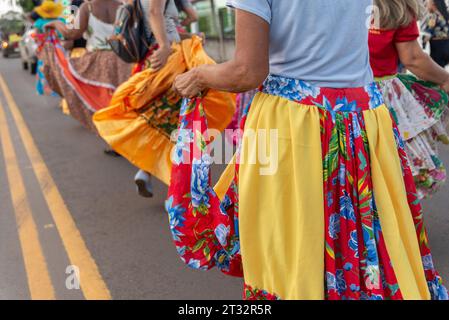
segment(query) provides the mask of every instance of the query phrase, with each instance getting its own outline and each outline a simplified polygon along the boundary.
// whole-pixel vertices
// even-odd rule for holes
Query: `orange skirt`
[[[113,149],[139,168],[153,175],[168,185],[170,181],[170,174],[172,165],[171,154],[175,143],[171,138],[173,132],[177,129],[182,98],[175,94],[172,88],[173,82],[177,76],[197,66],[216,63],[204,52],[200,37],[194,37],[172,46],[173,52],[164,68],[156,72],[151,69],[147,69],[133,76],[118,88],[114,94],[109,107],[96,112],[92,118],[99,134]],[[204,109],[209,122],[209,127],[221,131],[227,127],[233,116],[235,109],[235,95],[210,89],[204,97]]]

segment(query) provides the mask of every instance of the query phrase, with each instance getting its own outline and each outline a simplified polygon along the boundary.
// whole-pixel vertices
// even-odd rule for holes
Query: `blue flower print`
[[[197,270],[207,270],[207,266],[205,266],[201,267],[201,262],[199,260],[191,259],[190,260],[187,264],[188,267]]]
[[[434,264],[433,263],[433,259],[431,254],[427,255],[422,257],[422,258],[424,270],[428,271],[432,271],[435,270]]]
[[[345,279],[343,270],[340,269],[336,271],[336,279],[337,291],[341,294],[342,294],[346,291],[347,287]]]
[[[345,219],[351,221],[356,222],[356,219],[354,207],[351,199],[346,191],[345,190],[343,196],[341,196],[340,201],[340,215]]]
[[[216,264],[217,268],[223,272],[225,272],[229,271],[230,267],[230,258],[226,251],[224,250],[219,250],[215,255],[214,260]]]
[[[350,248],[354,253],[354,257],[357,258],[359,257],[358,248],[358,239],[357,230],[355,230],[350,233],[350,239],[348,244]]]
[[[350,290],[353,292],[359,292],[360,290],[360,286],[358,286],[355,284],[351,284],[350,286]]]
[[[336,280],[336,279],[335,275],[329,272],[326,273],[326,277],[327,289],[328,291],[335,290],[337,289]]]
[[[399,132],[398,128],[394,128],[393,131],[394,131],[394,135],[396,142],[400,149],[404,149],[405,148],[405,144],[403,139]]]
[[[356,101],[350,102],[348,101],[347,97],[343,97],[345,98],[338,98],[336,101],[336,106],[333,107],[333,110],[337,112],[353,112],[357,111],[357,103]]]
[[[165,207],[169,217],[170,228],[172,233],[175,240],[176,241],[180,241],[179,237],[183,235],[178,229],[178,227],[182,227],[185,220],[184,216],[182,215],[184,214],[186,210],[181,205],[173,206],[174,199],[175,198],[171,197],[165,202]]]
[[[343,162],[340,166],[339,170],[338,179],[339,177],[339,182],[340,186],[345,186],[346,184],[346,166]]]
[[[441,277],[437,277],[434,281],[428,281],[428,285],[432,300],[449,300],[448,292],[446,288],[442,283]]]
[[[362,133],[362,130],[359,121],[357,117],[353,116],[352,119],[352,133],[354,138],[356,139],[360,137]]]
[[[193,140],[193,133],[191,130],[181,129],[177,131],[176,147],[175,145],[175,147],[172,154],[172,161],[177,165],[184,163],[184,154],[190,152],[190,144]]]
[[[263,87],[263,92],[269,94],[282,97],[290,100],[299,102],[307,97],[317,98],[320,93],[320,88],[306,82],[300,80],[283,77],[279,76],[269,75],[265,81]]]
[[[333,239],[335,240],[338,239],[340,231],[340,215],[338,214],[334,214],[329,217],[329,236]]]
[[[232,206],[232,202],[231,198],[227,195],[226,194],[222,202],[221,203],[221,210],[222,212],[226,212],[228,209],[229,208]]]
[[[193,162],[192,167],[191,188],[192,204],[194,208],[199,208],[200,206],[204,206],[208,207],[209,203],[209,193],[211,189],[209,182],[210,165],[212,161],[211,157],[207,154],[204,154],[201,160],[195,159]]]
[[[348,263],[345,264],[343,268],[345,271],[351,271],[353,268],[353,264],[348,262]]]
[[[378,83],[373,82],[365,87],[365,89],[368,94],[370,98],[370,109],[374,109],[384,104],[384,100],[381,92],[377,84]]]
[[[228,246],[227,245],[227,240],[230,233],[230,227],[226,227],[225,225],[221,224],[215,229],[215,234],[220,244],[224,247]]]

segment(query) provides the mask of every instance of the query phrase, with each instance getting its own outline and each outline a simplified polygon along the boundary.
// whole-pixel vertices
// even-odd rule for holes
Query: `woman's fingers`
[[[176,84],[175,82],[174,88],[176,93],[183,97],[192,98],[198,95],[199,93],[199,91],[197,87],[193,85],[187,84],[188,85],[180,84]]]
[[[150,60],[151,68],[155,70],[156,71],[160,70],[160,69],[162,65],[160,60],[156,57],[151,57]]]

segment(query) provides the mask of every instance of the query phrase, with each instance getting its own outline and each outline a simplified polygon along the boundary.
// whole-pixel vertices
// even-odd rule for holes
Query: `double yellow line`
[[[3,77],[0,74],[0,85],[26,151],[50,212],[71,264],[78,267],[80,271],[80,286],[85,298],[89,300],[100,300],[111,299],[110,293],[62,197],[38,149],[18,107]],[[1,141],[13,206],[15,213],[30,293],[32,299],[55,299],[55,292],[42,248],[39,240],[39,236],[29,204],[23,178],[18,163],[3,106],[0,101],[0,129]]]

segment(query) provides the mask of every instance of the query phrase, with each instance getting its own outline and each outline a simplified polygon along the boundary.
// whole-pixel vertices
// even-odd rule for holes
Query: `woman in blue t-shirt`
[[[229,0],[228,5],[236,9],[236,53],[232,60],[219,65],[198,67],[176,78],[174,88],[183,96],[191,98],[210,88],[235,92],[242,92],[261,86],[249,109],[244,126],[245,132],[234,176],[227,170],[216,189],[220,198],[228,185],[232,185],[219,208],[208,185],[208,156],[193,161],[190,191],[184,195],[179,188],[171,188],[167,205],[176,245],[185,262],[193,268],[206,269],[216,265],[227,273],[236,274],[240,252],[245,282],[245,299],[445,299],[447,293],[433,267],[432,257],[428,252],[427,236],[423,227],[421,207],[399,133],[383,101],[369,66],[368,33],[372,0],[310,0],[294,1],[272,0]],[[182,186],[181,166],[173,168],[177,175],[173,185]],[[180,136],[178,147],[182,153],[189,149],[190,140],[183,141]],[[238,227],[222,217],[231,214],[238,217]],[[184,120],[189,119],[190,109],[186,109]],[[181,125],[189,129],[190,123],[185,120]]]

